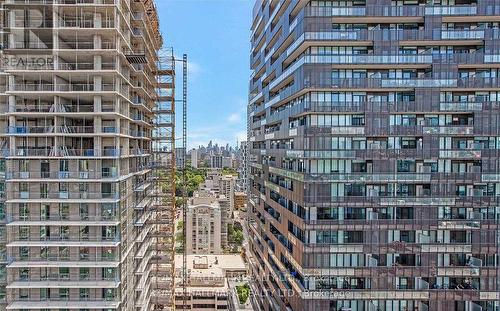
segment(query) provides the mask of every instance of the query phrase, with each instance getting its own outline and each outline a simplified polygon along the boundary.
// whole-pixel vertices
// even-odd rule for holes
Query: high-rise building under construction
[[[495,0],[357,0],[349,1],[257,0],[253,11],[249,112],[250,228],[251,268],[258,302],[263,310],[383,310],[391,311],[414,310],[452,311],[499,310],[500,174],[500,33],[499,24],[500,2]]]
[[[173,240],[173,207],[174,79],[173,52],[162,48],[163,44],[156,7],[152,0],[4,0],[0,2],[2,21],[2,65],[0,73],[0,169],[2,173],[0,183],[0,309],[17,310],[167,310],[172,307]]]

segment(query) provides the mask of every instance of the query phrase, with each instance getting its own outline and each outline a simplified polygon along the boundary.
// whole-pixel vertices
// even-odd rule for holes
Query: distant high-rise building
[[[191,152],[191,166],[194,168],[198,168],[198,150],[196,149],[192,149]]]
[[[219,169],[223,168],[222,161],[223,158],[222,155],[216,154],[210,156],[210,167],[213,168],[219,168]]]
[[[256,297],[263,310],[376,310],[463,311],[499,309],[500,157],[500,80],[497,75],[500,62],[499,0],[429,1],[364,0],[344,1],[257,1],[253,10],[250,95],[248,108],[251,194],[249,199],[251,264],[257,291]]]
[[[220,194],[224,195],[230,202],[230,212],[231,214],[234,209],[234,197],[236,182],[237,177],[232,175],[222,175],[219,180],[219,184]]]
[[[180,170],[181,169],[183,168],[185,164],[184,162],[186,159],[185,157],[187,156],[185,152],[185,149],[181,147],[177,147],[179,148],[175,148],[175,154],[176,168]]]
[[[239,191],[248,192],[249,189],[248,184],[248,143],[245,141],[240,143],[240,147],[238,151],[237,165],[238,177],[237,185]]]
[[[222,157],[222,168],[233,168],[233,159],[232,155],[230,156],[226,156]]]
[[[227,225],[229,205],[230,204],[227,198],[219,195],[209,190],[201,190],[195,192],[193,198],[189,199],[186,222],[186,250],[188,254],[222,254],[223,250],[227,245]]]

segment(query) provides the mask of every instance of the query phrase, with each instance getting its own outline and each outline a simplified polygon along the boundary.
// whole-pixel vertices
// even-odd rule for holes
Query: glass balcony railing
[[[73,236],[58,235],[42,237],[24,237],[19,235],[12,239],[11,242],[20,242],[25,241],[38,242],[56,242],[63,241],[86,242],[90,243],[95,242],[119,242],[121,238],[117,235],[113,236],[90,235],[85,237]]]
[[[438,153],[440,158],[463,159],[480,159],[481,157],[481,151],[479,150],[442,150]]]
[[[481,111],[483,108],[483,103],[481,102],[441,102],[440,105],[440,110],[443,111]]]
[[[426,6],[425,9],[425,15],[473,15],[477,14],[477,7],[473,5],[467,6],[453,5],[455,6]]]
[[[42,133],[48,134],[56,132],[54,126],[11,126],[9,127],[8,128],[8,134],[44,134]]]
[[[43,256],[36,256],[32,255],[28,256],[11,256],[7,258],[7,262],[11,263],[15,261],[22,261],[45,262],[79,262],[83,261],[90,262],[103,262],[116,261],[120,258],[113,252],[109,253],[97,254],[88,254],[84,256],[80,255],[76,257],[71,256],[57,256],[51,255]]]
[[[58,22],[58,26],[62,28],[115,28],[115,24],[113,20],[105,20],[98,22],[97,22],[93,19],[71,18],[61,18]]]
[[[20,157],[27,156],[34,156],[55,157],[59,156],[82,157],[112,157],[125,156],[127,155],[124,151],[117,149],[112,148],[102,149],[83,149],[61,148],[60,150],[56,150],[53,148],[18,148],[10,151],[10,156]],[[129,149],[128,155],[142,155],[146,155],[150,154],[150,150],[140,149]]]
[[[421,174],[413,173],[415,174],[401,173],[384,174],[372,173],[358,173],[344,174],[332,173],[330,174],[305,174],[306,180],[320,180],[323,182],[336,182],[340,181],[351,182],[430,182],[431,178],[431,174]]]
[[[49,171],[41,172],[34,171],[24,172],[9,172],[5,175],[7,180],[16,179],[91,179],[112,178],[116,178],[118,174],[116,167],[110,167],[108,168],[103,168],[102,172],[88,171],[55,171],[47,172]]]
[[[10,91],[36,92],[43,92],[47,91],[51,92],[55,91],[60,92],[84,92],[105,91],[109,91],[122,90],[113,84],[105,84],[99,85],[78,83],[72,84],[55,84],[57,85],[47,83],[43,84],[18,83],[11,86]]]
[[[11,193],[12,197],[26,199],[76,199],[74,200],[83,199],[118,199],[120,194],[116,193],[90,192],[71,192],[67,191],[51,192],[46,192],[24,191],[14,191]]]
[[[362,6],[356,7],[350,7],[344,6],[346,7],[338,6],[340,7],[324,6],[309,6],[305,8],[304,16],[309,17],[323,17],[346,16],[365,16],[367,8]]]
[[[381,79],[381,87],[457,87],[457,79]]]
[[[434,6],[428,5],[424,6],[414,5],[400,5],[396,6],[392,5],[371,5],[367,6],[309,6],[304,9],[304,17],[330,17],[353,16],[381,17],[398,16],[413,16],[436,15],[465,15],[476,15],[478,11],[478,7],[474,5]],[[484,12],[493,12],[496,5],[485,5]]]
[[[441,39],[449,40],[450,39],[484,39],[485,37],[485,31],[483,30],[442,30],[441,35]]]
[[[432,134],[453,135],[469,135],[474,134],[474,127],[468,126],[458,126],[454,127],[452,126],[448,127],[444,126],[439,126],[441,127],[423,127],[423,133],[426,134]]]
[[[97,222],[95,221],[104,222],[116,222],[120,219],[115,215],[83,215],[79,214],[71,215],[72,214],[64,215],[57,214],[53,215],[30,215],[16,215],[7,217],[7,222],[45,222],[43,221],[51,222],[58,221],[65,222],[69,221],[78,222]]]
[[[345,41],[364,40],[362,41],[381,40],[403,40],[407,41],[420,40],[467,40],[471,39],[478,40],[488,38],[496,39],[500,37],[500,32],[496,29],[449,29],[445,30],[439,29],[377,29],[344,29],[336,30],[336,29],[320,31],[315,31],[307,29],[303,30],[304,39],[298,34],[297,40],[324,40]]]
[[[417,54],[415,55],[305,55],[305,63],[315,63],[338,64],[354,64],[352,63],[361,64],[412,64],[416,63],[423,64],[431,64],[433,61],[433,55],[429,54]]]

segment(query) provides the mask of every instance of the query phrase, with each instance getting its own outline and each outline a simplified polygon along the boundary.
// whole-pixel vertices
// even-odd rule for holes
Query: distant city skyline
[[[197,146],[193,146],[188,149],[188,151],[193,149],[208,148],[210,147],[210,143],[212,143],[212,147],[218,146],[219,147],[224,147],[226,150],[228,146],[230,148],[231,148],[234,150],[238,150],[240,145],[241,141],[237,141],[237,143],[235,144],[228,143],[224,144],[219,144],[218,142],[211,140],[209,142],[205,144],[201,144]]]
[[[242,1],[229,0],[209,1],[164,0],[156,2],[160,16],[162,33],[167,43],[174,46],[176,55],[180,57],[184,53],[188,53],[189,64],[188,143],[188,149],[202,145],[207,145],[211,139],[221,145],[234,145],[237,141],[246,140],[246,117],[248,97],[248,78],[240,78],[250,76],[248,52],[250,48],[249,42],[253,1],[248,0]],[[177,126],[177,137],[181,137],[180,131],[183,127]],[[181,123],[180,114],[177,114],[177,124]],[[177,70],[177,77],[181,77],[181,70]],[[183,81],[177,80],[178,85]]]

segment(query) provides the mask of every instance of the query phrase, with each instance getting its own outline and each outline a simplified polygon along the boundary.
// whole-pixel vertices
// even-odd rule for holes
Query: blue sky
[[[226,144],[235,145],[237,140],[246,139],[246,109],[248,94],[248,83],[250,74],[249,65],[249,41],[253,0],[156,0],[157,8],[159,12],[161,28],[166,46],[173,46],[176,55],[182,57],[182,53],[187,53],[189,61],[189,71],[188,146],[193,147],[202,144],[206,145],[211,139],[220,144]],[[178,67],[177,76],[177,97],[181,99],[181,71]],[[181,137],[181,128],[180,109],[177,109],[177,137]]]

